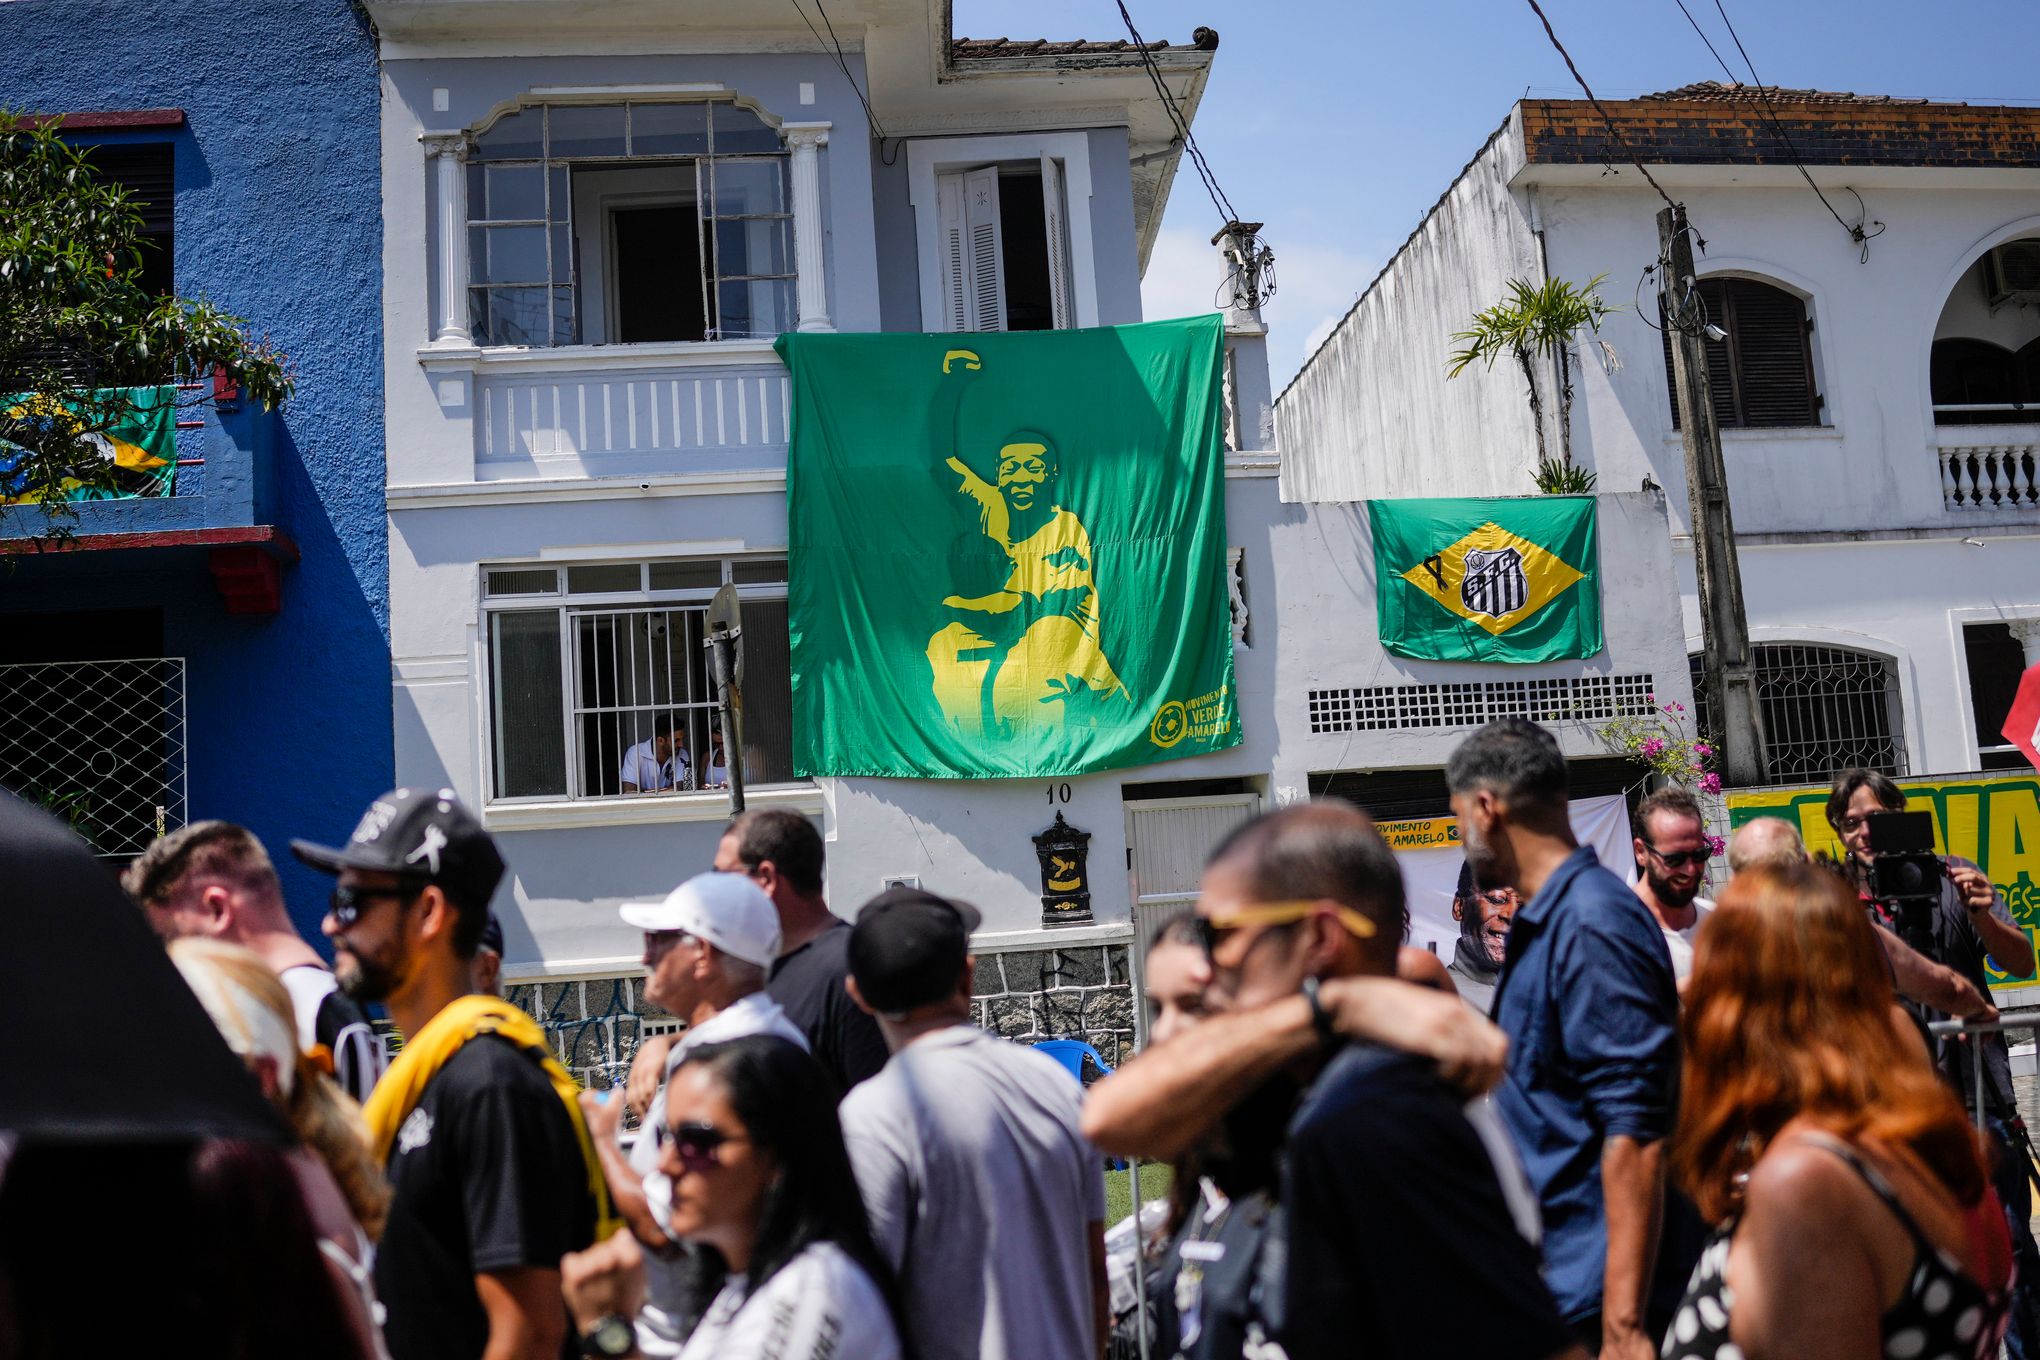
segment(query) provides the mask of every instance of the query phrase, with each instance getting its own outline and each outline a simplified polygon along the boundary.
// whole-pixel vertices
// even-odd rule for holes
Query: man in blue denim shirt
[[[1626,1360],[1652,1358],[1701,1244],[1696,1220],[1680,1196],[1666,1194],[1664,1145],[1675,1111],[1679,1070],[1678,1001],[1668,950],[1655,920],[1624,881],[1600,865],[1593,849],[1578,846],[1569,825],[1567,766],[1555,738],[1525,719],[1504,719],[1481,729],[1454,753],[1445,772],[1466,853],[1481,887],[1513,886],[1523,899],[1511,926],[1492,1016],[1512,1041],[1507,1071],[1495,1098],[1541,1201],[1547,1278],[1563,1316],[1589,1351]]]

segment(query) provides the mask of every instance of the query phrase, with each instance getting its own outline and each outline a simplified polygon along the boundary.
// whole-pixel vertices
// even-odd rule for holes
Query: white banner
[[[1456,818],[1450,816],[1378,823],[1379,830],[1395,852],[1403,874],[1412,921],[1410,944],[1431,950],[1449,963],[1460,929],[1451,912],[1463,860]],[[1604,866],[1633,884],[1636,877],[1628,809],[1621,794],[1573,801],[1569,819],[1578,842],[1594,848]]]

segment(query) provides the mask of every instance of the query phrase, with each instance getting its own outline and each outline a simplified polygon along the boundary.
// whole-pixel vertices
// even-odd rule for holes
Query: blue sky
[[[1441,0],[1397,5],[1331,0],[1275,0],[1240,8],[1203,0],[1127,0],[1143,36],[1183,43],[1199,23],[1218,29],[1222,42],[1194,131],[1230,201],[1244,217],[1267,222],[1264,237],[1276,252],[1279,294],[1269,308],[1271,357],[1278,391],[1521,96],[1574,97],[1577,90],[1524,0]],[[2039,103],[2040,4],[2033,0],[1767,0],[1723,0],[1758,71],[1769,84],[1989,102]],[[1672,0],[1542,0],[1554,26],[1598,95],[1622,98],[1724,75]],[[1219,215],[1187,167],[1178,177],[1142,293],[1147,315],[1161,318],[1207,307],[1216,276],[1208,244]],[[1124,37],[1113,0],[954,0],[956,32],[973,37]],[[1727,60],[1740,66],[1711,0],[1686,0]]]

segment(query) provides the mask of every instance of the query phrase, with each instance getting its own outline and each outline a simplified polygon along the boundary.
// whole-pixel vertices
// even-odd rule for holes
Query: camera
[[[1928,812],[1888,811],[1868,814],[1869,894],[1891,911],[1908,943],[1931,936],[1932,912],[1939,902],[1947,870],[1945,862],[1935,851],[1933,818]]]

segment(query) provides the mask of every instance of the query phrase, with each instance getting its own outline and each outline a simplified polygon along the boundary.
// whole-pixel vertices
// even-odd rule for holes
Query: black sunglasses
[[[352,886],[336,886],[329,898],[329,913],[342,929],[350,928],[359,921],[373,903],[383,900],[403,901],[413,898],[423,891],[424,883],[414,883],[392,888],[376,888]]]
[[[705,1122],[689,1121],[673,1126],[670,1131],[675,1150],[683,1164],[695,1168],[718,1164],[716,1150],[728,1143],[749,1141],[745,1136],[730,1133]]]
[[[1710,852],[1705,850],[1667,854],[1646,842],[1645,849],[1669,868],[1677,869],[1692,865],[1703,865],[1711,856]]]

